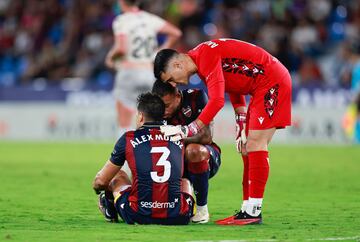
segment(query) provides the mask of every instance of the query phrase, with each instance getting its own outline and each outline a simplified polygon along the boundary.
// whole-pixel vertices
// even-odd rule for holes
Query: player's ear
[[[142,123],[144,123],[145,119],[144,117],[144,113],[143,112],[139,112],[139,121]]]

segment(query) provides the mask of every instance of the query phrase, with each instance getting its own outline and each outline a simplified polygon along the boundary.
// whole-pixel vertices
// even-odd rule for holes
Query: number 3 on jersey
[[[163,166],[164,168],[164,172],[162,176],[158,176],[158,173],[155,171],[150,172],[150,173],[152,180],[158,183],[163,183],[167,181],[170,177],[171,169],[171,165],[170,161],[167,160],[170,154],[170,150],[166,147],[152,147],[150,153],[161,153],[161,157],[160,158],[156,164],[156,166]]]

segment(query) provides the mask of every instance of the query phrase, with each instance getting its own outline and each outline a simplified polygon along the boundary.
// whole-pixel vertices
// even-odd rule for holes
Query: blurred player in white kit
[[[113,92],[116,102],[116,108],[118,125],[120,130],[120,135],[131,128],[134,114],[136,109],[136,99],[139,94],[150,90],[154,81],[153,70],[153,62],[156,52],[161,49],[172,47],[181,35],[181,31],[176,27],[160,17],[139,9],[139,0],[118,0],[122,13],[115,18],[113,22],[114,44],[108,53],[105,60],[106,66],[116,70],[116,74]],[[157,35],[162,34],[166,35],[166,41],[160,46],[158,46]]]

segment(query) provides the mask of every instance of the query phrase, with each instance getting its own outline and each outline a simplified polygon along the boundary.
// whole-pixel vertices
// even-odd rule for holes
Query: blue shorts
[[[221,151],[219,147],[217,145],[213,144],[211,145],[205,145],[205,146],[208,150],[210,154],[209,165],[210,172],[209,177],[210,178],[212,178],[218,171],[221,164]]]
[[[193,198],[191,198],[191,204],[189,204],[189,210],[187,214],[172,218],[150,218],[152,217],[142,215],[132,210],[132,209],[129,205],[128,197],[129,197],[131,191],[129,190],[122,192],[119,198],[115,198],[115,207],[118,213],[124,222],[128,224],[149,224],[172,225],[187,225],[190,221],[190,219],[193,215],[194,205]],[[186,197],[191,195],[185,194]]]

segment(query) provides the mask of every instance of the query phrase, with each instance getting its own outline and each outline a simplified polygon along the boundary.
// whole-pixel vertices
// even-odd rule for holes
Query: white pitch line
[[[292,241],[292,239],[283,239],[279,240],[275,239],[250,239],[248,240],[200,240],[186,241],[189,242],[267,242],[286,241]],[[336,241],[353,240],[360,241],[360,236],[355,236],[351,237],[333,237],[325,238],[309,239],[305,239],[308,241]]]
[[[311,239],[307,239],[310,241],[316,240],[327,241],[334,241],[349,240],[360,240],[360,236],[355,236],[351,237],[341,237],[327,238]]]

